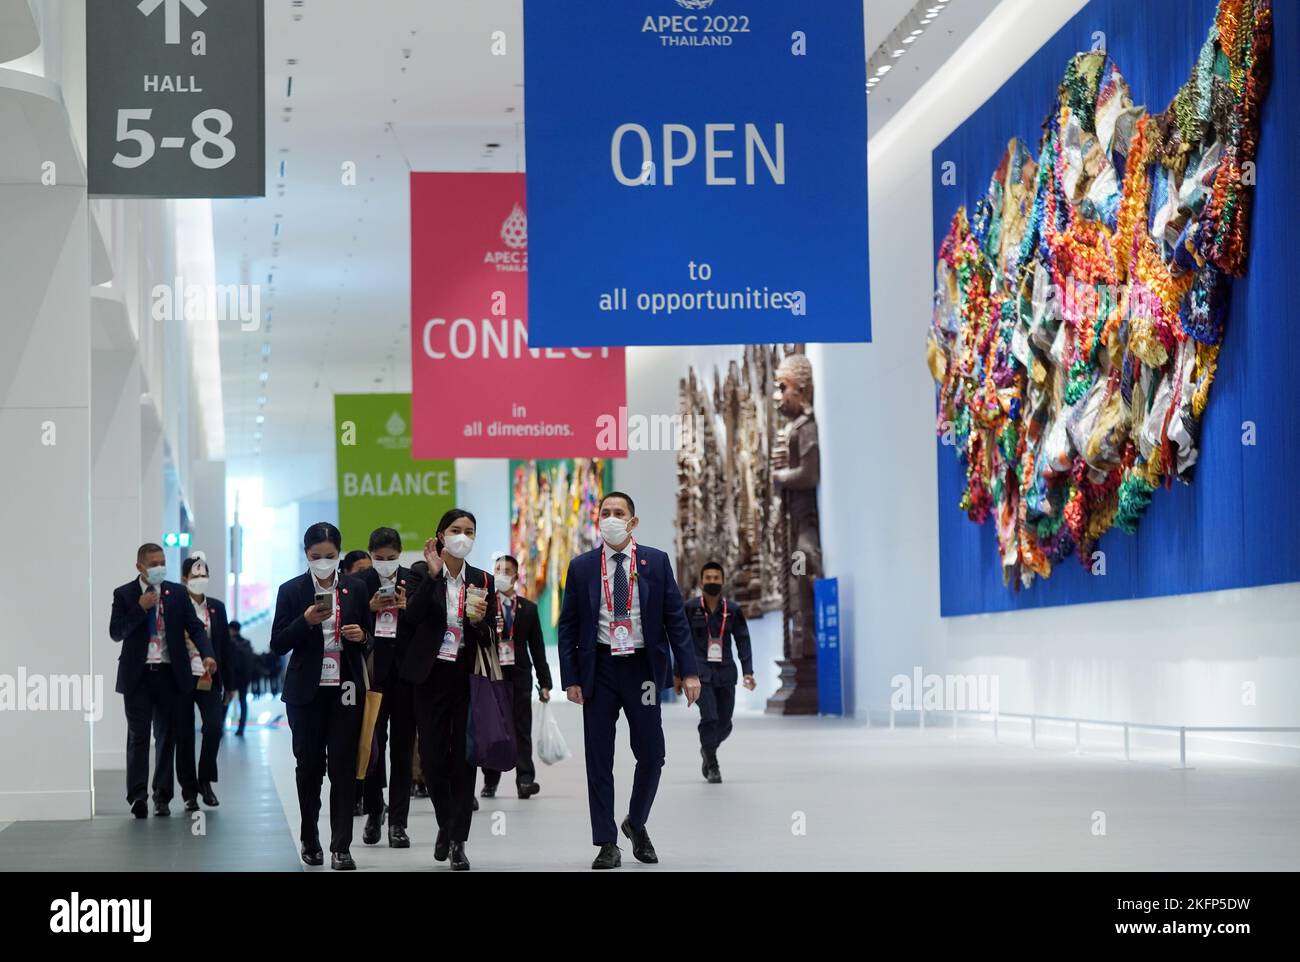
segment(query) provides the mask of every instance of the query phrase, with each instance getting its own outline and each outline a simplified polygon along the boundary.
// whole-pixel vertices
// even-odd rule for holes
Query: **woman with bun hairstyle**
[[[301,860],[308,865],[323,864],[318,825],[323,777],[328,770],[330,786],[331,869],[352,871],[357,867],[351,856],[356,759],[366,688],[364,660],[370,641],[366,586],[338,570],[342,535],[334,525],[321,522],[306,529],[303,542],[308,571],[280,585],[270,640],[271,650],[278,655],[290,654],[282,695],[291,729],[301,821]]]
[[[414,699],[421,766],[439,824],[434,855],[436,861],[450,860],[450,867],[459,872],[471,868],[465,852],[472,817],[476,771],[466,759],[466,731],[470,700],[470,677],[474,669],[477,648],[489,654],[495,642],[495,622],[485,614],[496,610],[493,575],[466,562],[477,530],[474,514],[458,508],[447,511],[438,523],[435,538],[427,540],[423,552],[429,571],[414,589],[408,589],[406,615],[417,628],[401,665],[401,678],[415,686]]]

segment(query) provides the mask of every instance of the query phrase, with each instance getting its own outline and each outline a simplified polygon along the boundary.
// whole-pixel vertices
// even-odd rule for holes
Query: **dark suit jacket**
[[[515,664],[512,669],[506,668],[502,672],[511,678],[517,688],[529,689],[532,679],[532,672],[536,670],[539,688],[552,689],[552,679],[547,659],[538,606],[530,600],[516,595],[514,601],[515,609],[513,625],[513,635],[515,643]]]
[[[318,694],[324,650],[323,625],[309,625],[303,614],[315,600],[315,582],[309,571],[280,585],[270,640],[271,651],[277,655],[290,654],[281,698],[286,704],[303,705],[313,702]],[[365,586],[359,580],[340,573],[338,577],[340,627],[353,624],[361,626],[367,632],[365,643],[342,641],[345,670],[344,678],[355,682],[358,694],[357,705],[362,704],[365,689],[363,663],[371,639],[369,634],[370,620]]]
[[[138,578],[114,590],[109,632],[112,639],[122,643],[115,690],[125,695],[132,690],[145,672],[148,643],[156,608],[145,611],[139,604],[143,591]],[[163,613],[165,641],[171,662],[171,669],[181,692],[194,690],[195,679],[191,672],[189,656],[184,637],[187,631],[204,658],[215,656],[202,621],[194,610],[184,585],[165,581],[158,587]]]
[[[415,633],[400,666],[400,678],[417,685],[426,682],[437,663],[452,668],[454,663],[439,663],[437,657],[447,625],[445,571],[436,576],[421,578],[413,591],[408,588],[406,612],[414,626]],[[486,649],[495,643],[495,589],[492,576],[484,571],[465,563],[465,584],[485,587],[487,591],[487,614],[477,626],[465,619],[463,637],[465,642],[453,667],[466,674],[473,670],[475,658],[475,645]]]
[[[658,549],[636,544],[637,589],[641,613],[641,627],[655,682],[660,690],[671,687],[673,675],[688,677],[698,674],[694,649],[679,590],[666,554]],[[600,605],[604,604],[600,561],[603,545],[571,560],[567,573],[561,614],[558,624],[561,683],[564,687],[581,686],[584,698],[590,698],[594,687]]]
[[[752,648],[746,620],[740,606],[730,599],[726,599],[727,613],[725,633],[722,637],[723,649],[721,663],[709,663],[707,659],[708,637],[717,633],[722,628],[722,597],[711,616],[701,597],[695,597],[685,603],[687,619],[691,626],[701,681],[721,685],[737,685],[739,678],[733,654],[733,638],[744,674],[753,674]]]
[[[374,676],[371,680],[373,689],[382,690],[402,663],[415,633],[415,624],[408,610],[398,611],[397,638],[382,638],[375,636],[373,628],[377,615],[370,611],[370,633],[373,639],[373,655]],[[419,580],[408,568],[399,565],[396,575],[396,583],[405,587],[409,598],[415,589]],[[372,568],[364,571],[360,578],[366,589],[368,607],[369,601],[380,588],[379,574]]]
[[[205,600],[208,607],[210,626],[208,633],[218,666],[218,674],[213,680],[212,690],[220,692],[224,689],[234,690],[239,687],[236,681],[237,668],[229,637],[227,609],[222,601],[207,596]]]

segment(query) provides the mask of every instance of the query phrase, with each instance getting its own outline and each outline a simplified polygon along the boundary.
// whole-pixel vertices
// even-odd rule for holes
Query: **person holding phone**
[[[476,647],[488,652],[496,642],[495,619],[485,616],[497,610],[492,574],[465,563],[476,534],[476,521],[472,513],[458,508],[447,511],[437,525],[435,538],[427,540],[423,550],[429,573],[407,596],[406,614],[416,631],[400,665],[400,678],[412,685],[422,769],[434,805],[439,828],[435,844],[435,861],[449,860],[451,869],[462,872],[471,868],[465,851],[473,810],[476,771],[466,759],[466,730],[470,701],[470,676],[474,668]]]
[[[360,581],[338,572],[341,536],[336,526],[322,522],[309,527],[302,538],[309,571],[280,585],[271,634],[271,650],[277,655],[290,655],[282,696],[292,734],[301,822],[301,860],[308,865],[323,865],[318,826],[323,777],[328,770],[330,786],[331,869],[354,870],[356,866],[351,854],[356,758],[366,691],[364,660],[370,637],[366,587]]]
[[[200,553],[182,562],[182,579],[195,612],[202,621],[222,669],[219,674],[206,673],[197,679],[193,691],[183,697],[188,703],[180,709],[180,726],[176,734],[176,777],[180,784],[185,811],[199,811],[199,797],[207,807],[216,807],[220,804],[211,784],[218,781],[217,757],[223,732],[226,710],[234,695],[234,661],[230,649],[227,611],[223,602],[208,595],[210,579],[206,560]],[[194,727],[194,707],[199,709],[201,724],[201,745],[196,769]]]
[[[415,739],[415,716],[412,686],[400,679],[398,670],[414,635],[414,627],[406,611],[408,590],[416,578],[399,560],[402,550],[400,534],[392,527],[380,527],[371,532],[368,544],[372,566],[360,575],[368,591],[374,643],[372,687],[383,692],[376,728],[376,758],[364,781],[364,814],[363,843],[371,845],[380,843],[384,816],[385,745],[391,745],[390,760],[388,845],[395,848],[410,848],[410,840],[406,832],[412,783],[412,762]]]

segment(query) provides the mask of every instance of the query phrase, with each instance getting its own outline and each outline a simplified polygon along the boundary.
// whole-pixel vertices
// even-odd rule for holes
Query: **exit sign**
[[[164,536],[163,541],[164,547],[173,548],[187,548],[191,546],[191,534],[187,532],[169,532]]]

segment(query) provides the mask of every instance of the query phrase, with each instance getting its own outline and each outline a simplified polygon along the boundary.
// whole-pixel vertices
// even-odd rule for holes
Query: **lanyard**
[[[728,614],[727,602],[725,598],[722,601],[722,621],[718,637],[720,641],[726,637],[726,625]],[[711,620],[711,613],[708,613],[706,607],[706,612],[707,620]],[[707,630],[707,621],[706,623],[706,632]]]
[[[608,610],[612,619],[614,611],[612,596],[607,571],[606,552],[602,547],[601,554],[601,569],[603,588]],[[636,543],[632,540],[629,563],[632,569],[629,571],[627,611],[630,619],[633,608],[633,588],[636,554]]]
[[[513,642],[518,613],[517,610],[512,610],[512,616],[510,622],[510,628],[506,640]],[[503,604],[499,593],[496,597],[498,614],[502,619],[503,626],[505,621],[504,617]]]
[[[467,591],[467,583],[462,583],[459,593],[458,606],[458,620],[463,629],[464,624],[464,615],[466,603]],[[488,587],[487,580],[487,575],[485,571],[484,576],[484,589],[486,593]],[[498,610],[501,603],[498,598]]]

